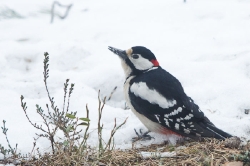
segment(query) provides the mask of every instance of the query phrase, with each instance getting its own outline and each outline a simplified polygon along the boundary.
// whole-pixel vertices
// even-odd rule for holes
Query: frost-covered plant
[[[53,154],[55,153],[55,146],[63,145],[55,141],[55,135],[59,130],[62,131],[65,137],[64,142],[63,140],[64,149],[72,150],[74,146],[75,140],[81,139],[79,133],[83,130],[77,130],[78,125],[84,125],[89,126],[89,121],[88,117],[86,118],[75,118],[76,112],[69,112],[70,98],[74,88],[74,84],[69,85],[69,79],[66,79],[66,82],[64,84],[64,97],[63,108],[61,112],[58,107],[55,103],[53,96],[52,98],[48,89],[47,80],[49,77],[49,55],[46,51],[44,54],[44,73],[43,71],[44,78],[44,82],[50,104],[46,104],[46,113],[37,103],[36,107],[36,111],[42,119],[45,126],[37,124],[32,122],[29,117],[26,110],[27,110],[26,102],[23,101],[25,97],[21,96],[21,105],[26,116],[31,125],[42,132],[42,134],[35,133],[38,137],[37,139],[41,137],[45,137],[50,141]],[[78,124],[79,120],[84,122],[79,123]],[[87,111],[88,116],[88,108]]]
[[[44,70],[43,74],[44,78],[44,82],[50,104],[46,104],[46,112],[37,103],[36,108],[36,112],[39,114],[43,121],[44,125],[40,125],[31,121],[28,115],[27,110],[27,106],[23,96],[21,96],[21,105],[26,116],[31,125],[42,132],[41,134],[36,133],[37,137],[38,136],[35,140],[41,137],[47,138],[50,141],[53,155],[63,154],[68,157],[64,158],[64,164],[72,164],[72,160],[80,160],[85,159],[90,149],[87,145],[87,141],[89,137],[88,131],[90,126],[89,111],[87,104],[86,107],[86,117],[82,118],[76,116],[77,112],[69,112],[70,97],[73,92],[74,88],[74,84],[69,85],[69,80],[68,78],[64,84],[64,93],[62,111],[55,104],[54,98],[50,94],[47,84],[47,80],[49,77],[49,55],[46,51],[44,54]],[[98,97],[99,102],[98,106],[98,110],[99,114],[98,119],[98,152],[92,152],[92,156],[97,156],[94,158],[98,161],[106,151],[114,149],[114,136],[117,130],[126,123],[126,120],[121,124],[117,126],[115,118],[115,123],[110,135],[110,137],[107,143],[103,142],[102,135],[103,124],[101,124],[101,119],[103,110],[105,105],[106,96],[103,101],[100,98],[100,92],[99,90]],[[55,136],[58,131],[60,131],[64,134],[64,138],[60,138],[61,141],[56,141]],[[83,130],[78,126],[86,126],[83,137],[80,134]],[[114,91],[117,88],[115,88],[108,99],[109,101]],[[42,158],[41,154],[38,151],[40,158]],[[45,158],[48,159],[48,157]]]
[[[7,133],[8,129],[5,124],[6,122],[7,121],[3,120],[3,127],[1,127],[2,131],[2,132],[5,136],[8,146],[7,150],[4,146],[3,147],[0,143],[0,153],[4,155],[4,157],[5,159],[7,155],[10,154],[15,158],[21,155],[19,154],[21,153],[17,153],[17,148],[18,144],[16,144],[15,148],[12,147],[9,141]]]

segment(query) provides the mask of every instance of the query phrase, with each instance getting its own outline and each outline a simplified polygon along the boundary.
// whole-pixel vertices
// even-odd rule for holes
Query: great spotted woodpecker
[[[137,46],[126,50],[121,50],[113,47],[109,47],[109,50],[118,55],[120,59],[126,76],[126,80],[124,84],[124,88],[125,98],[129,107],[140,120],[150,131],[165,134],[172,134],[197,139],[195,138],[207,137],[221,139],[232,137],[231,135],[219,129],[208,119],[191,98],[186,95],[180,82],[168,72],[161,68],[154,54],[147,48],[141,46]]]

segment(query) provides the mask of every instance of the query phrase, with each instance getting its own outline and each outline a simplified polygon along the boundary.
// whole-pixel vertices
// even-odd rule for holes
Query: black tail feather
[[[221,140],[225,140],[227,138],[233,137],[232,135],[228,133],[223,131],[215,126],[207,117],[206,117],[201,120],[195,123],[193,123],[193,127],[191,131],[190,129],[190,133],[182,133],[181,135],[189,137],[193,139],[197,139],[199,140],[201,138],[215,138]]]
[[[232,137],[232,135],[229,135],[231,134],[225,132],[220,129],[219,129],[215,126],[212,124],[208,123],[206,126],[206,129],[210,132],[212,133],[213,137],[214,138],[218,139],[222,139],[224,140],[224,139]]]
[[[201,134],[201,137],[205,137],[214,138],[222,140],[224,140],[224,139],[232,137],[232,135],[223,131],[222,130],[218,128],[212,123],[207,119],[208,120],[203,121],[198,124],[202,129],[203,130]]]

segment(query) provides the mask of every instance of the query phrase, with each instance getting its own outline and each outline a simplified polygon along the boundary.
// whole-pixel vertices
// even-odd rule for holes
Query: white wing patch
[[[146,100],[152,104],[156,104],[165,109],[165,108],[169,108],[175,106],[173,105],[177,104],[176,100],[168,100],[155,90],[149,89],[145,82],[140,82],[138,83],[133,83],[131,87],[130,88],[131,92],[132,92],[137,96],[143,99],[144,100]]]

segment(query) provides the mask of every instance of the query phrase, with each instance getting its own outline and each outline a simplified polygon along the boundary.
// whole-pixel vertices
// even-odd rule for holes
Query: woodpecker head
[[[137,75],[150,69],[154,67],[158,67],[159,65],[159,64],[154,55],[150,50],[144,47],[140,46],[136,46],[131,48],[127,50],[122,50],[112,47],[109,46],[108,49],[114,53],[118,55],[121,60],[122,64],[126,77],[127,77],[130,75]]]

